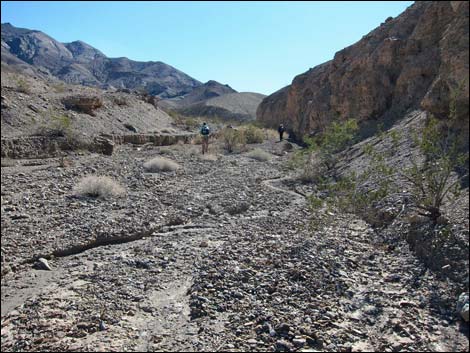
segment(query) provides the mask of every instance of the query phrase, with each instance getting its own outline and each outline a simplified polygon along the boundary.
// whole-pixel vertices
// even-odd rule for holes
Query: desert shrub
[[[356,138],[358,130],[358,126],[355,120],[350,119],[344,122],[334,122],[323,131],[320,135],[313,137],[304,137],[304,141],[308,147],[293,154],[288,163],[288,167],[292,169],[303,168],[298,178],[305,182],[314,182],[326,176],[336,179],[338,176],[334,175],[339,158],[338,154],[353,144]]]
[[[172,155],[173,153],[172,149],[168,147],[160,147],[158,151],[161,154],[168,155]]]
[[[266,128],[264,131],[266,136],[266,139],[271,140],[275,140],[279,139],[279,135],[277,131],[278,130]],[[289,137],[288,133],[286,132],[285,131],[284,135],[286,139]]]
[[[379,206],[384,203],[388,197],[397,191],[396,179],[398,170],[386,164],[386,156],[390,157],[395,151],[391,148],[387,154],[377,152],[372,144],[366,144],[362,151],[369,159],[366,167],[358,172],[352,172],[347,175],[338,175],[336,171],[331,169],[336,167],[337,161],[333,151],[340,151],[349,145],[354,139],[357,125],[348,126],[336,126],[321,139],[313,154],[308,155],[311,159],[304,169],[303,177],[309,181],[315,180],[316,193],[310,197],[310,208],[313,214],[319,214],[318,210],[325,207],[330,210],[334,209],[344,212],[355,214],[374,226],[382,226],[396,215],[382,213]],[[382,133],[380,138],[383,140],[389,137],[396,149],[400,140],[399,133],[388,134]],[[328,143],[325,148],[321,143]],[[331,212],[326,214],[332,216]]]
[[[338,160],[338,153],[344,150],[353,144],[359,131],[357,121],[353,119],[350,119],[344,122],[333,122],[318,136],[311,138],[305,138],[305,142],[309,145],[308,150],[318,153],[318,157],[328,172],[333,171],[337,164]]]
[[[269,161],[271,158],[271,154],[265,151],[258,148],[256,148],[248,153],[247,156],[258,161]]]
[[[121,196],[125,193],[125,189],[121,185],[111,178],[107,176],[87,176],[82,179],[77,185],[74,189],[74,195],[79,196],[86,196],[106,199],[107,198],[117,197]]]
[[[357,214],[370,223],[380,224],[380,217],[385,216],[380,209],[386,202],[387,198],[391,197],[399,192],[397,181],[401,178],[407,181],[408,185],[407,190],[411,203],[411,207],[416,210],[418,214],[430,220],[432,225],[436,225],[442,222],[442,208],[445,202],[454,200],[459,196],[462,182],[468,182],[468,151],[462,152],[459,147],[462,131],[451,127],[455,124],[455,110],[451,101],[449,112],[449,119],[441,121],[431,116],[422,131],[414,136],[415,142],[425,160],[416,160],[413,156],[410,160],[412,166],[408,168],[398,166],[392,167],[386,163],[386,159],[394,154],[400,142],[401,137],[399,133],[392,130],[388,134],[380,133],[382,138],[389,137],[393,146],[387,153],[377,151],[370,143],[364,147],[363,151],[369,158],[368,166],[360,172],[338,177],[333,174],[325,174],[317,183],[318,195],[311,198],[310,208],[317,210],[325,205],[335,207],[340,210]],[[385,215],[390,218],[395,215]]]
[[[201,124],[199,120],[195,118],[189,117],[188,117],[184,119],[184,124],[187,128],[188,130],[192,130],[198,128]]]
[[[424,162],[421,164],[412,159],[412,167],[401,172],[401,175],[409,182],[413,205],[421,215],[429,217],[435,224],[442,213],[442,207],[445,201],[455,199],[460,195],[461,183],[464,179],[468,179],[468,172],[467,168],[469,155],[468,152],[460,152],[458,144],[462,132],[450,127],[455,116],[451,101],[451,106],[448,121],[440,121],[433,117],[430,118],[421,134],[414,137],[415,141],[425,158]],[[456,171],[461,174],[457,177]]]
[[[117,97],[113,97],[113,102],[115,105],[122,106],[128,106],[128,101],[126,97],[118,96]]]
[[[144,170],[151,173],[163,171],[174,171],[181,167],[178,163],[177,163],[168,159],[160,157],[156,157],[144,163]]]
[[[31,92],[31,86],[29,82],[22,78],[17,78],[16,81],[16,88],[17,92],[28,94],[32,93]]]
[[[332,177],[327,175],[322,177],[316,177],[316,182],[317,194],[310,197],[310,208],[315,211],[325,206],[329,209],[336,209],[340,211],[355,214],[374,226],[382,226],[396,216],[390,213],[385,215],[380,209],[380,205],[384,203],[389,196],[397,192],[397,184],[395,183],[397,174],[396,169],[387,165],[384,155],[376,152],[374,148],[370,145],[366,145],[364,152],[369,158],[369,162],[367,167],[359,172],[352,172],[348,175],[343,175],[340,177]]]
[[[198,134],[194,136],[191,141],[191,144],[196,145],[201,145],[203,140],[203,139],[202,135]]]
[[[216,155],[212,154],[205,153],[207,154],[200,154],[199,157],[202,160],[207,161],[214,162],[218,160],[218,157]]]
[[[89,145],[87,141],[80,136],[77,131],[72,128],[73,122],[69,116],[55,113],[49,111],[44,114],[44,123],[38,127],[34,135],[45,136],[52,138],[65,138],[65,144],[67,148],[72,150],[77,149],[86,149]]]
[[[231,153],[235,151],[235,149],[245,146],[246,142],[245,134],[244,134],[243,130],[236,129],[232,128],[226,128],[222,130],[221,134],[221,138],[224,146],[224,150],[228,152],[229,153]]]
[[[244,132],[246,140],[246,143],[249,144],[261,143],[264,141],[265,137],[263,130],[253,125],[248,125],[248,126],[244,128]]]
[[[66,136],[70,134],[71,132],[72,121],[70,117],[66,115],[56,114],[55,114],[51,116],[51,123],[49,127],[49,134],[51,134],[57,136]]]
[[[16,165],[16,162],[13,160],[9,158],[1,158],[1,167],[12,167]]]
[[[66,86],[63,82],[59,82],[51,85],[55,92],[58,93],[63,93],[67,90]]]

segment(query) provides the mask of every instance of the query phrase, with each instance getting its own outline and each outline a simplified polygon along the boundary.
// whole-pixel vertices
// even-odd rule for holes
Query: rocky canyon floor
[[[58,158],[17,161],[15,166],[2,167],[1,180],[2,208],[2,290],[1,351],[375,351],[469,351],[468,328],[444,302],[450,301],[447,282],[426,268],[409,250],[405,242],[389,247],[365,222],[350,215],[334,214],[335,221],[314,231],[310,227],[310,213],[302,184],[288,182],[293,173],[287,166],[290,156],[283,144],[272,141],[256,146],[271,153],[271,161],[257,161],[245,153],[228,154],[211,152],[201,157],[199,146],[177,145],[162,148],[153,146],[118,146],[112,157],[94,154],[68,156],[66,167]],[[78,198],[73,195],[73,188],[86,174],[109,175],[126,188],[126,196],[110,199]],[[145,173],[143,163],[160,154],[175,161],[182,167],[174,172]],[[52,271],[34,269],[38,257],[47,257]]]

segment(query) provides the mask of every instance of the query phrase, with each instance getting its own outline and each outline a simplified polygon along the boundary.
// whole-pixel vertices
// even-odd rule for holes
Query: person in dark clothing
[[[209,140],[210,129],[206,122],[204,122],[200,130],[200,134],[202,135],[202,154],[206,153],[208,152],[208,148]]]
[[[283,134],[285,130],[284,125],[282,124],[280,124],[278,128],[279,138],[280,136],[280,141],[284,140],[283,139]]]

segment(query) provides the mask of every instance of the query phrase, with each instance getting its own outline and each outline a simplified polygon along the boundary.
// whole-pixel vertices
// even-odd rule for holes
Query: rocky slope
[[[459,118],[459,127],[465,130],[468,137],[469,63],[469,3],[464,1],[426,1],[415,3],[397,18],[388,18],[382,25],[363,37],[360,41],[336,53],[334,59],[316,67],[296,77],[290,85],[264,99],[257,110],[257,119],[274,127],[281,122],[286,123],[292,132],[299,137],[320,130],[333,119],[338,118],[342,119],[355,118],[365,126],[379,121],[390,127],[392,121],[401,117],[410,109],[420,108],[443,118],[447,116],[451,93],[458,89],[457,102],[457,111]]]
[[[32,66],[46,75],[52,75],[68,83],[107,87],[126,88],[130,89],[145,88],[149,94],[165,97],[172,97],[182,95],[201,85],[201,83],[182,72],[162,62],[140,62],[131,60],[127,58],[108,58],[98,50],[81,41],[77,41],[70,43],[62,43],[57,41],[43,32],[15,27],[9,23],[1,24],[2,63],[10,65]]]
[[[224,85],[214,80],[211,80],[196,88],[189,93],[183,96],[178,97],[171,99],[165,99],[159,102],[159,105],[165,108],[171,109],[175,109],[175,110],[187,107],[193,104],[199,103],[215,97],[218,97],[227,94],[233,93],[237,92],[228,85]]]
[[[231,93],[209,99],[204,101],[179,110],[182,114],[189,116],[198,116],[217,117],[227,119],[249,121],[256,119],[256,111],[260,103],[265,96],[259,93],[245,92],[235,93]]]
[[[2,66],[2,93],[1,102],[2,106],[1,129],[2,138],[7,137],[17,137],[34,135],[42,128],[56,124],[61,124],[82,136],[95,136],[101,134],[152,133],[160,133],[164,130],[175,133],[178,129],[174,124],[173,119],[162,110],[156,106],[156,102],[150,97],[132,93],[104,90],[97,88],[75,85],[69,85],[57,80],[45,80],[38,76],[23,75]],[[87,101],[95,102],[96,107],[90,111],[77,108],[82,100],[85,105]]]

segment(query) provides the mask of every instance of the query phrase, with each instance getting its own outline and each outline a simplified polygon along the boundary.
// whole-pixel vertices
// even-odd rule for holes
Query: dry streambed
[[[160,149],[136,150],[123,146],[113,157],[90,155],[74,157],[72,167],[59,168],[53,160],[41,166],[2,168],[2,351],[206,351],[367,350],[468,350],[468,340],[449,308],[443,307],[438,299],[446,296],[446,288],[410,254],[405,246],[385,247],[364,222],[344,215],[336,215],[336,221],[315,232],[309,230],[309,212],[300,188],[287,190],[284,165],[288,156],[278,153],[268,162],[259,162],[241,154],[204,158],[182,145],[165,149],[165,156],[184,166],[176,172],[151,174],[144,171],[141,164],[156,155]],[[73,186],[86,173],[110,175],[126,187],[127,197],[111,200],[77,199],[69,196]],[[40,255],[50,255],[59,250],[65,251],[49,259],[52,271],[32,270],[30,261]],[[281,144],[264,144],[262,148],[276,153]]]

